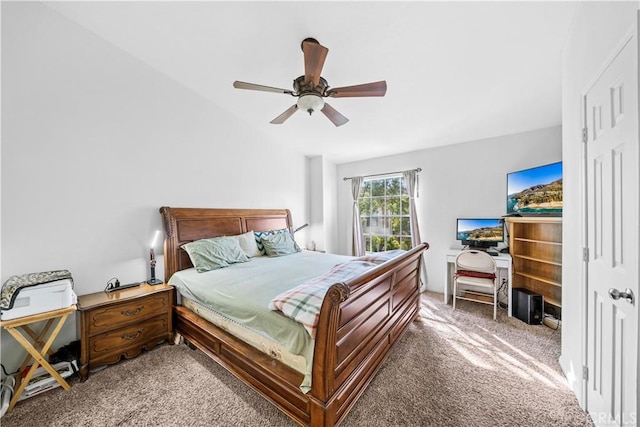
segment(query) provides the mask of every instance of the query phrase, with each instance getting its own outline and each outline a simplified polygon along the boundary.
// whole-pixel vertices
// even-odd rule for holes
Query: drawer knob
[[[133,340],[137,338],[142,334],[143,330],[138,330],[136,334],[135,335],[125,334],[121,336],[122,339],[131,340]]]
[[[139,314],[142,311],[143,307],[144,306],[140,306],[134,311],[125,310],[120,313],[126,316],[131,316]]]

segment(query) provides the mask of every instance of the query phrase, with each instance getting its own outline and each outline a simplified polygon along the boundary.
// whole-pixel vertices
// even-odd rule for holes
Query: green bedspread
[[[228,267],[198,274],[195,269],[188,269],[175,273],[168,282],[177,288],[179,293],[204,305],[234,321],[281,344],[290,352],[305,357],[307,369],[301,389],[306,392],[310,389],[314,341],[302,325],[269,308],[270,301],[281,293],[328,271],[337,264],[352,259],[352,257],[304,251],[286,256],[273,258],[264,256],[252,258],[250,262],[234,264]]]

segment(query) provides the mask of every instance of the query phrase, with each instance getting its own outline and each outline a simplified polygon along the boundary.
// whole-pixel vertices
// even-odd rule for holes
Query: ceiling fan
[[[306,111],[310,115],[314,112],[319,110],[336,126],[340,126],[348,122],[348,119],[323,100],[327,97],[339,98],[344,97],[360,97],[385,96],[387,87],[385,81],[381,81],[351,86],[332,88],[325,79],[320,76],[328,51],[326,47],[320,45],[318,41],[312,38],[306,38],[301,45],[304,57],[305,74],[293,80],[293,90],[283,89],[238,81],[233,82],[234,88],[288,94],[298,98],[296,103],[270,122],[272,124],[282,124],[298,110]]]

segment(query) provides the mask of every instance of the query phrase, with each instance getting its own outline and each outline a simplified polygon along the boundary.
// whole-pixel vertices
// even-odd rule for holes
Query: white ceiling
[[[265,2],[107,2],[51,2],[47,5],[192,90],[261,131],[268,138],[311,156],[321,155],[340,163],[555,126],[561,124],[561,51],[576,6],[571,2]],[[304,73],[301,40],[312,36],[329,49],[322,76],[334,87],[386,80],[389,90],[384,98],[350,98],[328,99],[331,105],[351,120],[337,129],[325,116],[298,112],[282,125],[270,125],[270,121],[296,102],[290,95],[233,89],[234,79],[292,90],[292,80]]]

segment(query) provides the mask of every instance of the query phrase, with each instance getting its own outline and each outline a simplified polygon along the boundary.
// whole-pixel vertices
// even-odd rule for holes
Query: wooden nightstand
[[[151,286],[143,282],[140,286],[108,293],[102,292],[78,296],[78,311],[77,320],[81,338],[80,378],[83,382],[88,377],[89,369],[100,365],[118,363],[122,357],[129,358],[136,357],[143,349],[150,350],[165,339],[171,342],[173,333],[172,316],[172,307],[174,300],[174,287],[164,284]]]

